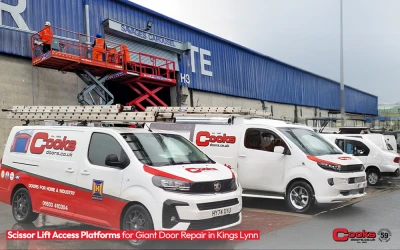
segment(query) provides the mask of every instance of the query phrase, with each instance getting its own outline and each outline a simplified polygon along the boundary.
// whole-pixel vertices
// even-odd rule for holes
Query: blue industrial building
[[[331,80],[294,67],[211,34],[165,16],[125,0],[0,0],[0,53],[31,58],[32,54],[30,36],[42,29],[45,21],[50,21],[52,26],[84,34],[88,32],[93,36],[99,31],[105,34],[105,38],[115,42],[126,43],[131,50],[146,53],[165,58],[176,62],[177,77],[177,84],[196,91],[203,91],[225,95],[278,103],[318,108],[323,110],[340,111],[340,83]],[[378,114],[377,108],[378,102],[377,97],[351,87],[345,86],[345,110],[349,113],[373,116]],[[55,30],[55,35],[59,37],[68,37],[69,33],[65,31]],[[150,22],[152,27],[147,31],[143,31]]]

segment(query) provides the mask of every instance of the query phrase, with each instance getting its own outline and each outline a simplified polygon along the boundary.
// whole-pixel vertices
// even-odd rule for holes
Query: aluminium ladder
[[[8,112],[7,119],[26,121],[26,125],[33,121],[58,121],[61,125],[65,122],[98,123],[133,124],[141,122],[175,122],[177,117],[187,116],[188,117],[238,117],[267,118],[271,114],[260,110],[240,108],[241,107],[150,107],[143,111],[136,111],[133,106],[123,106],[118,104],[116,105],[104,105],[82,106],[14,106],[10,109],[3,109],[2,112]]]

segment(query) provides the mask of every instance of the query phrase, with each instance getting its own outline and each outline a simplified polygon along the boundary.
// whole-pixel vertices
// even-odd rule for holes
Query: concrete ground
[[[233,229],[250,230],[259,230],[262,236],[260,240],[243,242],[244,241],[180,241],[156,242],[153,248],[162,249],[350,249],[366,248],[377,249],[400,249],[400,220],[397,215],[400,204],[400,179],[392,179],[375,188],[369,187],[367,197],[359,200],[352,207],[347,204],[340,204],[333,206],[318,207],[307,214],[296,214],[288,211],[283,201],[258,199],[244,199],[243,219],[242,224]],[[31,226],[16,224],[12,216],[10,206],[0,204],[0,249],[132,249],[126,242],[118,241],[5,241],[5,231],[11,229],[44,229],[67,230],[100,230],[97,228],[49,216],[41,215]],[[350,230],[371,230],[376,232],[382,228],[388,228],[392,234],[391,241],[384,244],[378,240],[364,244],[354,242],[338,243],[332,239],[332,230],[339,227],[344,227]]]

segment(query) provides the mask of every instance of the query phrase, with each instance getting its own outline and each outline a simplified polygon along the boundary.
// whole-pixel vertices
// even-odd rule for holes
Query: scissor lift
[[[176,85],[176,75],[175,62],[170,60],[138,52],[130,51],[131,61],[125,61],[121,52],[120,45],[107,41],[108,49],[104,55],[104,61],[97,61],[92,59],[91,54],[92,44],[95,38],[83,34],[62,29],[56,27],[52,27],[55,36],[53,39],[51,52],[42,53],[42,46],[38,44],[39,38],[38,33],[31,36],[32,59],[32,65],[38,67],[53,69],[64,72],[73,72],[87,85],[78,96],[78,103],[86,105],[92,105],[101,104],[110,105],[114,103],[114,95],[106,88],[105,83],[112,84],[126,84],[140,96],[127,103],[130,106],[134,105],[143,111],[145,108],[141,103],[146,100],[151,106],[162,106],[167,107],[166,103],[156,96],[157,92],[166,87],[171,87]],[[93,97],[92,92],[97,93],[98,101]]]

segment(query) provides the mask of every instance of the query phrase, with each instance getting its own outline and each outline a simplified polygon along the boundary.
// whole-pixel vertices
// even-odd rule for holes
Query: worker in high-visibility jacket
[[[100,33],[99,32],[96,36],[96,38],[92,46],[93,47],[92,52],[92,59],[95,60],[100,61],[104,61],[105,55],[106,49],[107,51],[107,46],[104,40],[103,38],[102,40],[102,34]]]
[[[43,53],[46,53],[51,50],[51,45],[53,38],[53,33],[50,27],[50,22],[48,21],[46,21],[45,26],[38,34],[43,43],[43,49],[42,47]]]
[[[121,47],[120,52],[122,56],[121,59],[123,64],[124,62],[127,66],[127,69],[132,69],[129,63],[128,65],[127,62],[131,61],[130,54],[128,47],[127,48],[126,44],[122,44]]]
[[[130,57],[130,53],[128,48],[126,44],[122,44],[121,46],[121,50],[123,54],[123,59],[126,63],[127,62],[131,60]]]

